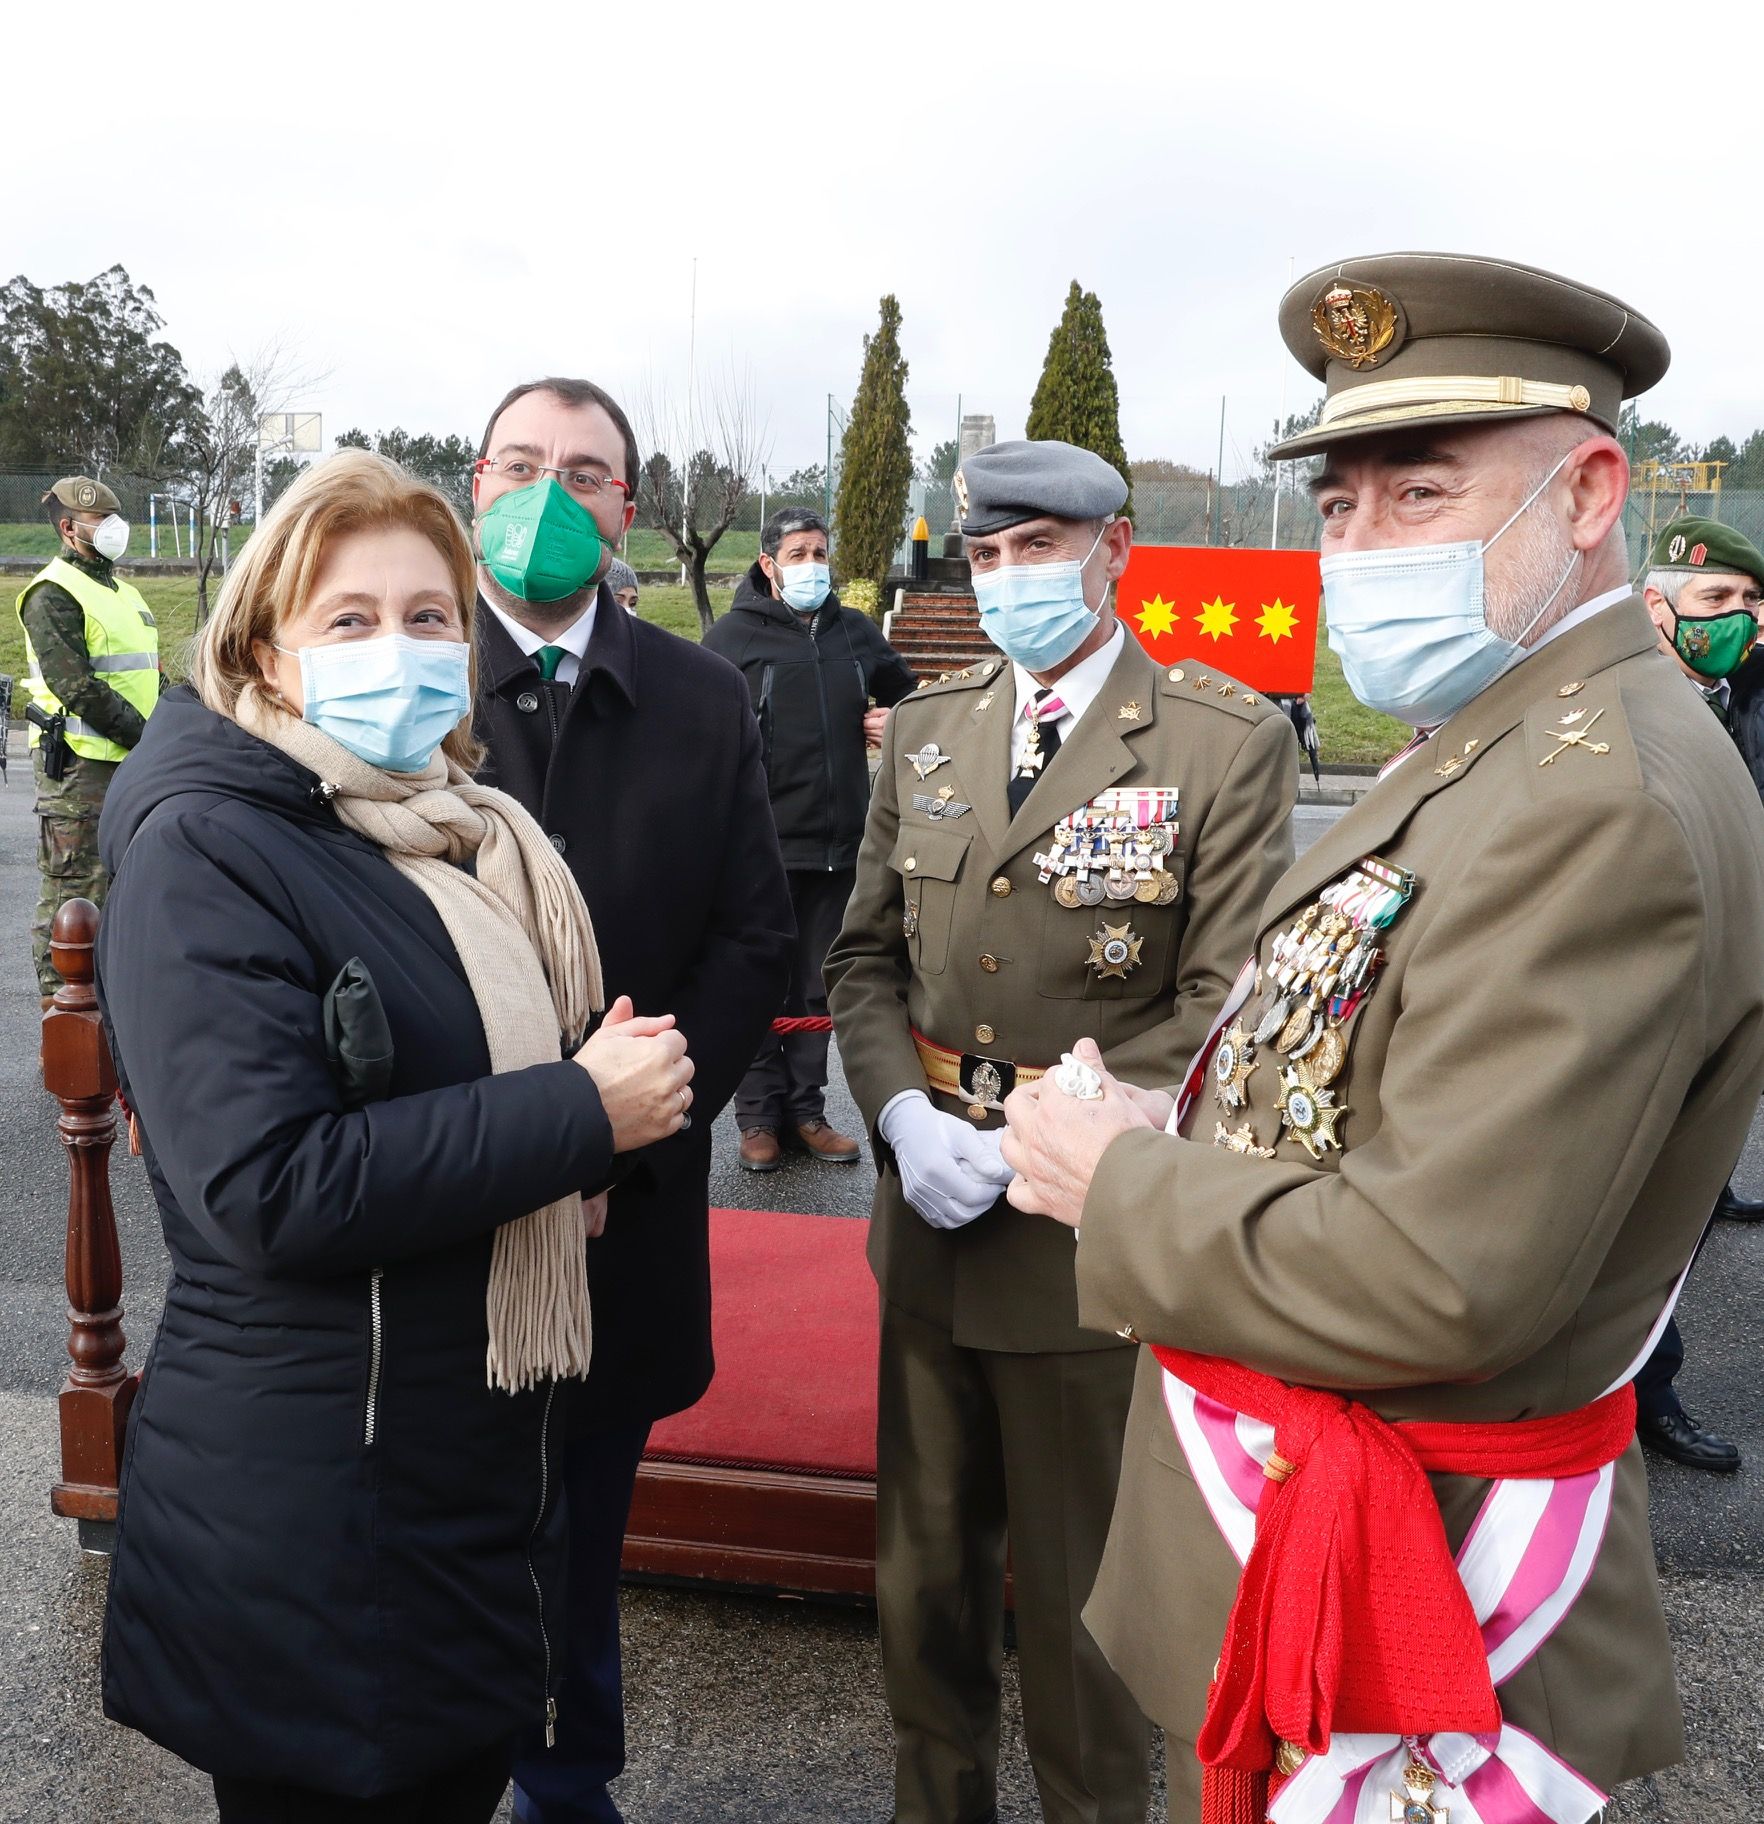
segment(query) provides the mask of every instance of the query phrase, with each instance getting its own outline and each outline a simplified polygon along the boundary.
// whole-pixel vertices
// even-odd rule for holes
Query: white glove
[[[893,1152],[907,1202],[935,1229],[952,1230],[965,1225],[990,1209],[1014,1176],[1000,1155],[1000,1132],[982,1132],[967,1122],[934,1109],[924,1091],[904,1091],[884,1108],[877,1127]]]

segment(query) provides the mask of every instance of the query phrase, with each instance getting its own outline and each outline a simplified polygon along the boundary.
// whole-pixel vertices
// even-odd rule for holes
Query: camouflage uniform
[[[39,835],[40,897],[32,929],[33,955],[41,996],[51,996],[61,984],[48,956],[49,932],[56,910],[70,898],[84,897],[102,906],[109,881],[98,854],[98,819],[116,763],[71,756],[61,781],[51,781],[45,775],[42,746],[33,751]],[[50,580],[31,588],[20,613],[46,682],[68,711],[111,740],[132,749],[145,729],[145,717],[93,672],[86,643],[84,612],[72,596]],[[105,586],[110,586],[114,565],[86,551],[63,547],[62,558]]]

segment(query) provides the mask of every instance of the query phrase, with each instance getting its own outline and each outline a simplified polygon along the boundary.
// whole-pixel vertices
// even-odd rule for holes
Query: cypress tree
[[[1030,439],[1057,438],[1100,455],[1130,481],[1131,476],[1119,429],[1119,396],[1099,298],[1071,282],[1062,316],[1051,337],[1044,366],[1032,401],[1025,434]],[[1121,510],[1130,517],[1131,498]]]
[[[910,441],[911,423],[905,394],[908,366],[898,344],[902,312],[893,294],[881,298],[879,329],[865,337],[863,371],[841,446],[842,465],[835,511],[835,559],[841,580],[868,580],[880,587],[902,533],[914,468]]]

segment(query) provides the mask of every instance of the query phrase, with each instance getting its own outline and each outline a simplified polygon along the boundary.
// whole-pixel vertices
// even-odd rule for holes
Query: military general
[[[1252,937],[1258,906],[1289,858],[1297,754],[1286,718],[1233,680],[1195,665],[1160,670],[1116,621],[1110,591],[1131,550],[1124,478],[1101,458],[1060,442],[1012,442],[982,450],[954,481],[983,629],[1002,655],[911,695],[893,711],[845,923],[825,968],[847,1079],[875,1133],[880,1167],[869,1249],[882,1294],[878,1453],[878,1601],[886,1690],[896,1734],[897,1824],[979,1824],[995,1815],[1007,1534],[1028,1750],[1049,1824],[1142,1824],[1148,1788],[1148,1726],[1078,1618],[1102,1555],[1133,1379],[1135,1352],[1116,1335],[1080,1328],[1070,1235],[1005,1205],[998,1141],[1003,1100],[1088,1036],[1122,1075],[1162,1081],[1177,1073],[1205,1037]]]
[[[1286,344],[1328,388],[1319,425],[1275,453],[1324,456],[1317,480],[1329,636],[1356,696],[1416,728],[1411,747],[1271,892],[1210,1061],[1188,1095],[1130,1090],[1107,1064],[1016,1094],[1005,1151],[1013,1203],[1076,1225],[1080,1317],[1151,1345],[1141,1357],[1117,1511],[1088,1621],[1112,1664],[1169,1735],[1172,1818],[1315,1818],[1592,1820],[1614,1785],[1679,1759],[1682,1728],[1655,1574],[1631,1379],[1663,1325],[1764,1087],[1764,814],[1731,741],[1664,653],[1628,575],[1618,408],[1666,370],[1666,341],[1642,314],[1590,286],[1498,259],[1397,253],[1342,262],[1299,281],[1280,312]]]
[[[130,530],[117,495],[101,481],[79,476],[60,479],[42,499],[62,544],[58,553],[23,589],[15,606],[27,641],[25,688],[39,820],[40,899],[33,925],[33,958],[44,1008],[60,983],[49,959],[49,935],[55,912],[69,899],[82,896],[101,906],[108,885],[97,847],[98,820],[110,778],[139,740],[159,694],[158,643],[154,616],[136,587],[116,573],[115,564],[126,552]]]

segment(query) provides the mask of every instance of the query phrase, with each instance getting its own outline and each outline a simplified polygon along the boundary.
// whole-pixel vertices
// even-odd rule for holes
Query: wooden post
[[[50,1493],[53,1512],[79,1521],[81,1544],[104,1550],[114,1523],[126,1420],[139,1378],[123,1367],[122,1268],[109,1179],[109,1155],[116,1136],[116,1077],[95,999],[93,954],[100,914],[91,902],[77,897],[59,908],[51,931],[51,962],[64,981],[42,1021],[41,1056],[44,1085],[62,1106],[57,1128],[68,1153],[70,1178],[65,1249],[71,1367],[59,1397],[61,1479]]]

